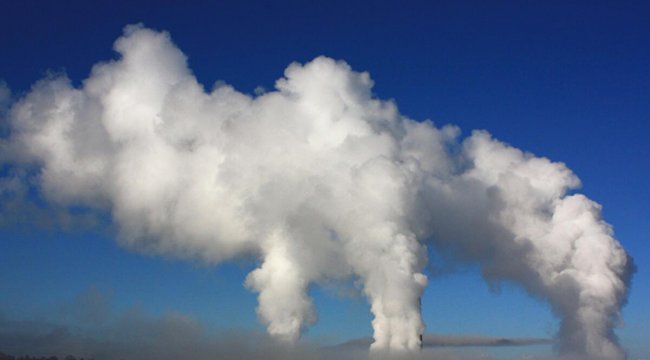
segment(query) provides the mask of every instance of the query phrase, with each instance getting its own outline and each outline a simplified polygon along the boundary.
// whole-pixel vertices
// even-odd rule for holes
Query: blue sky
[[[208,5],[197,2],[86,2],[22,1],[3,4],[0,16],[0,76],[18,98],[49,71],[65,72],[77,84],[87,76],[93,63],[115,57],[111,47],[125,25],[142,22],[148,27],[169,32],[176,45],[189,57],[189,66],[206,88],[220,79],[251,95],[258,85],[270,89],[291,61],[306,62],[321,54],[346,61],[354,70],[370,72],[377,98],[394,98],[401,112],[411,118],[458,125],[466,136],[472,129],[486,129],[502,141],[553,160],[565,162],[582,180],[582,192],[603,205],[604,218],[614,226],[616,236],[638,265],[622,327],[616,332],[633,359],[650,356],[650,347],[644,337],[650,330],[650,272],[645,264],[650,263],[650,191],[647,184],[650,178],[650,48],[650,6],[641,2],[486,2],[448,1],[399,3],[395,2],[264,2],[222,1]],[[0,314],[11,319],[75,322],[57,311],[90,288],[97,288],[112,302],[112,314],[137,306],[155,315],[176,311],[197,318],[207,327],[264,330],[255,318],[255,295],[242,288],[243,279],[254,264],[245,262],[209,267],[176,260],[134,254],[118,247],[109,231],[12,228],[0,230]],[[545,337],[553,335],[557,323],[547,306],[506,283],[498,295],[482,282],[477,269],[470,267],[456,273],[432,277],[421,305],[429,331],[439,333]],[[312,289],[320,319],[306,337],[331,343],[371,334],[370,313],[363,297],[337,296],[334,289]]]

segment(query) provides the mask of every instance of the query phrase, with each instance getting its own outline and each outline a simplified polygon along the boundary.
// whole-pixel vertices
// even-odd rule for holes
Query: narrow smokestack
[[[423,333],[420,333],[419,336],[419,346],[421,350],[423,347]],[[421,301],[421,297],[419,298],[418,299],[418,307],[420,310],[421,312],[422,305]]]

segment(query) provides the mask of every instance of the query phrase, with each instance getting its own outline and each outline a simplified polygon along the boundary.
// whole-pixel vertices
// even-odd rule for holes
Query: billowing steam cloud
[[[206,93],[187,67],[185,56],[172,43],[168,34],[130,25],[114,45],[121,59],[97,64],[79,89],[63,76],[45,78],[12,107],[7,118],[10,133],[1,144],[5,168],[28,170],[5,171],[5,180],[34,185],[48,202],[63,206],[83,206],[110,212],[124,246],[146,251],[200,259],[214,263],[253,253],[262,260],[259,267],[248,275],[245,286],[259,293],[258,314],[272,336],[292,342],[317,318],[307,291],[310,284],[325,280],[354,277],[360,279],[373,312],[374,349],[419,349],[424,328],[418,303],[428,279],[422,272],[427,263],[427,245],[457,261],[479,262],[488,281],[515,281],[533,295],[548,300],[561,320],[559,339],[561,352],[609,358],[624,358],[612,332],[627,294],[630,260],[600,215],[600,206],[582,195],[566,193],[580,183],[565,165],[534,156],[500,142],[481,130],[462,140],[455,126],[437,128],[430,121],[418,122],[402,116],[392,102],[372,98],[369,74],[352,71],[348,65],[322,56],[306,64],[291,64],[272,92],[252,97],[224,85]]]

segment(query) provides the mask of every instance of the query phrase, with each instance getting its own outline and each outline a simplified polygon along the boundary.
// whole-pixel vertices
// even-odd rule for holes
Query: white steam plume
[[[580,183],[565,165],[533,156],[492,139],[488,133],[476,132],[461,142],[457,127],[436,128],[430,121],[418,122],[402,116],[393,103],[372,98],[369,74],[353,72],[347,64],[322,57],[305,64],[290,64],[275,90],[252,98],[224,85],[206,93],[187,67],[185,56],[172,43],[168,34],[130,25],[114,45],[121,59],[96,65],[81,87],[75,89],[64,76],[45,78],[12,107],[7,117],[10,135],[2,141],[0,160],[12,167],[38,170],[7,173],[36,186],[47,201],[62,206],[81,205],[110,212],[119,231],[121,244],[135,249],[203,260],[214,263],[249,254],[259,255],[262,264],[247,277],[246,286],[259,293],[258,314],[273,336],[295,342],[304,327],[316,320],[308,290],[310,284],[334,278],[359,277],[372,308],[375,349],[417,349],[424,330],[418,301],[426,284],[427,244],[459,261],[480,262],[486,279],[516,281],[533,295],[547,299],[562,322],[559,334],[562,352],[610,358],[623,358],[612,331],[626,297],[630,260],[600,216],[600,206],[582,195],[566,195]]]

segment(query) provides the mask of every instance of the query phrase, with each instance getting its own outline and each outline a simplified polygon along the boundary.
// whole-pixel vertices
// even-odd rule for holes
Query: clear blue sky
[[[328,1],[317,4],[305,1],[254,2],[220,1],[208,5],[194,1],[7,1],[0,5],[0,76],[18,97],[49,70],[64,71],[77,84],[87,76],[93,63],[115,57],[111,47],[125,25],[140,22],[155,29],[169,31],[175,44],[189,57],[189,65],[200,82],[208,86],[220,79],[249,94],[259,85],[270,89],[291,61],[307,62],[320,54],[347,61],[355,70],[370,72],[378,98],[395,98],[401,112],[414,119],[431,119],[438,124],[454,123],[467,134],[473,129],[486,129],[499,139],[536,154],[566,163],[583,181],[582,192],[603,205],[604,218],[614,226],[616,236],[634,258],[638,268],[624,315],[625,324],[617,332],[623,345],[634,358],[649,357],[650,305],[650,188],[650,4],[642,1],[507,2],[463,1],[369,2]],[[0,315],[11,318],[71,322],[56,311],[92,286],[107,294],[116,310],[140,306],[155,314],[177,311],[197,318],[208,327],[261,329],[254,312],[255,296],[242,288],[243,278],[252,265],[245,262],[210,268],[183,262],[133,254],[116,246],[109,233],[5,228],[0,231]],[[465,333],[502,336],[550,336],[557,325],[547,306],[506,285],[499,296],[489,291],[474,268],[432,279],[423,300],[423,312],[429,331],[440,333]],[[333,342],[371,334],[370,315],[363,298],[336,297],[331,290],[313,289],[320,320],[306,336]]]

